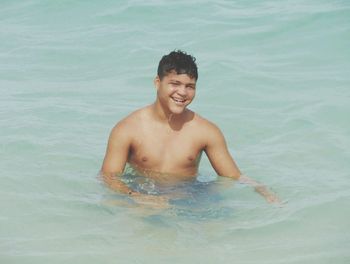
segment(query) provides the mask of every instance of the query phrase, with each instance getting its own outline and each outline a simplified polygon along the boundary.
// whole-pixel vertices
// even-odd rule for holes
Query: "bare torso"
[[[161,177],[166,174],[169,180],[169,177],[178,179],[193,179],[197,174],[201,154],[205,147],[205,141],[202,132],[201,124],[207,121],[196,114],[188,110],[186,119],[171,125],[160,121],[154,118],[151,107],[147,107],[133,113],[128,118],[131,141],[128,158],[128,163],[139,172],[149,177]]]
[[[196,78],[186,73],[179,73],[175,70],[169,72],[163,77],[157,76],[154,81],[157,92],[157,99],[153,104],[136,111],[118,123],[111,131],[104,160],[101,169],[101,173],[106,183],[112,188],[126,194],[145,199],[145,195],[132,190],[117,177],[125,171],[125,167],[128,162],[140,174],[164,182],[176,182],[186,180],[193,180],[197,175],[200,158],[203,151],[204,151],[216,173],[221,176],[226,176],[236,179],[240,178],[240,172],[228,150],[224,136],[217,126],[196,114],[187,108],[195,96]],[[259,192],[270,199],[269,193],[264,189]],[[257,182],[249,181],[258,186]]]

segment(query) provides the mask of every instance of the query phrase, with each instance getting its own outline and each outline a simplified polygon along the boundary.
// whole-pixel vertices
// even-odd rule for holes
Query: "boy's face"
[[[162,80],[160,80],[159,76],[156,77],[154,82],[157,90],[157,95],[158,99],[163,107],[168,111],[174,114],[181,114],[190,103],[191,103],[195,96],[196,80],[195,78],[192,78],[186,74],[178,74],[175,72],[170,72],[168,75],[164,76]]]

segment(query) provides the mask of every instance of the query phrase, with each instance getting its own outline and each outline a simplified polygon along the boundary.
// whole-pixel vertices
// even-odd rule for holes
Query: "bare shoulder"
[[[140,125],[140,121],[142,121],[144,116],[146,115],[147,109],[146,107],[137,110],[133,112],[118,122],[113,128],[111,132],[111,135],[118,135],[122,134],[126,136],[129,135],[130,137],[135,130],[136,132],[139,125]]]
[[[193,121],[195,129],[194,130],[198,139],[199,137],[200,139],[206,147],[207,146],[214,145],[225,141],[224,137],[221,131],[217,125],[205,118],[197,114],[194,115]]]
[[[212,122],[196,113],[195,113],[193,121],[199,131],[200,130],[201,132],[205,132],[205,134],[214,134],[221,133],[221,132],[218,126]]]

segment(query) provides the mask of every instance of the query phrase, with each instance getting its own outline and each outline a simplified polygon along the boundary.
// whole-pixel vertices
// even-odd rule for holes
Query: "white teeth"
[[[186,101],[181,99],[171,98],[175,101],[181,103],[185,102]]]

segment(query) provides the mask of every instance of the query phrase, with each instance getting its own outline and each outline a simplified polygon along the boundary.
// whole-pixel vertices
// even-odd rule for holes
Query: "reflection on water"
[[[159,200],[140,201],[126,195],[122,195],[117,193],[113,197],[109,202],[110,205],[133,208],[142,216],[161,218],[166,217],[177,217],[197,220],[226,218],[233,214],[232,207],[228,206],[229,203],[225,197],[226,191],[233,191],[235,180],[220,177],[216,178],[195,177],[190,180],[180,181],[182,180],[175,181],[172,179],[166,182],[166,178],[171,176],[163,174],[161,178],[151,178],[141,175],[129,165],[120,179],[133,190],[139,193],[153,197],[165,197],[167,202],[167,206],[162,205]]]

